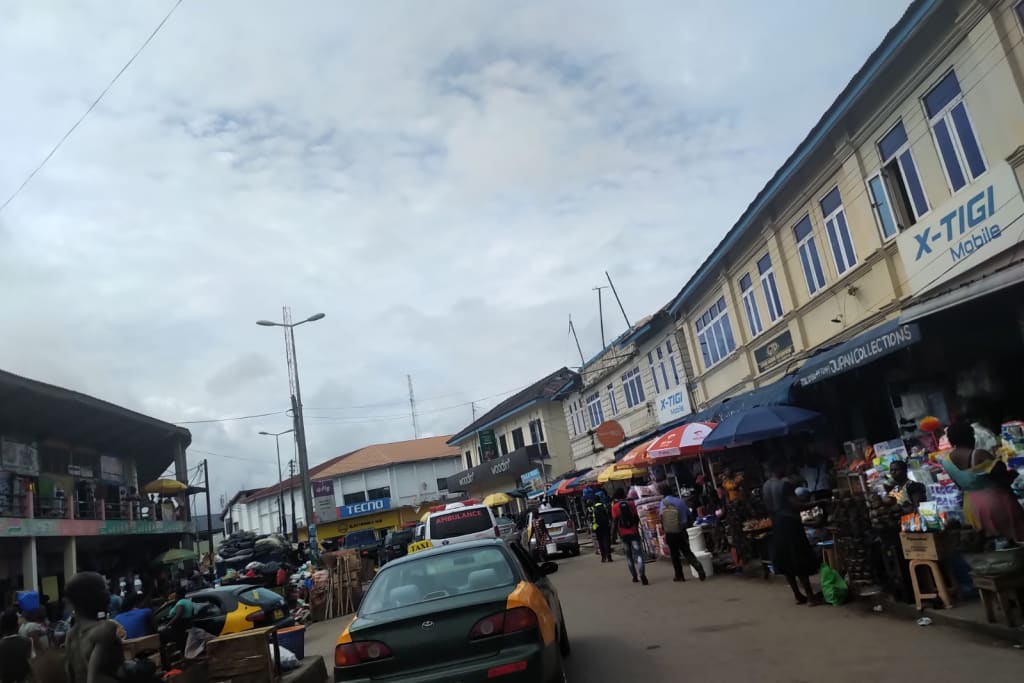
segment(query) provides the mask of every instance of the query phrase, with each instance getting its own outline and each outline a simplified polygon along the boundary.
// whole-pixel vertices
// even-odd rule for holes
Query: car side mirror
[[[542,576],[546,576],[558,572],[559,566],[556,562],[548,561],[539,565],[539,572]]]

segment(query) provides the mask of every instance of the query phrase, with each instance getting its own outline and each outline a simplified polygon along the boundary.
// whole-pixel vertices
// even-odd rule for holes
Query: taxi
[[[559,568],[553,561],[537,565],[519,543],[488,539],[423,549],[386,564],[374,578],[352,622],[337,638],[333,674],[336,682],[366,682],[383,679],[417,683],[470,683],[488,681],[556,683],[566,681],[562,659],[570,655],[571,647],[558,594],[549,577]]]
[[[195,615],[192,621],[193,626],[200,628],[215,636],[220,636],[268,626],[283,627],[292,626],[294,622],[283,596],[263,587],[238,584],[236,585],[205,589],[191,593],[186,596],[195,606]],[[176,601],[171,601],[163,605],[156,613],[155,620],[158,625],[168,621]]]

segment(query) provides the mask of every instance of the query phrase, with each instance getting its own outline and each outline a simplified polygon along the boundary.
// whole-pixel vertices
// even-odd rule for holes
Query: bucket
[[[546,546],[546,553],[550,556],[558,553],[557,543],[547,543]]]
[[[703,568],[706,576],[709,577],[713,574],[712,554],[708,552],[695,552],[695,556]],[[694,579],[699,578],[699,575],[695,568],[691,567],[691,573]]]
[[[279,645],[289,650],[301,661],[304,657],[304,652],[305,626],[299,625],[286,628],[279,629],[277,633]]]
[[[40,599],[38,591],[18,591],[16,595],[16,599],[20,610],[24,613],[40,608]]]
[[[693,552],[698,555],[707,551],[706,545],[702,528],[700,527],[692,527],[687,530],[690,548]]]

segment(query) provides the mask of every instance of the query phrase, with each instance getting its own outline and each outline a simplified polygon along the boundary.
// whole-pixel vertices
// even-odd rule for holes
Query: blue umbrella
[[[703,441],[702,447],[705,451],[744,445],[767,439],[780,437],[795,433],[811,431],[822,418],[820,413],[789,405],[773,405],[756,407],[742,411],[723,420]]]

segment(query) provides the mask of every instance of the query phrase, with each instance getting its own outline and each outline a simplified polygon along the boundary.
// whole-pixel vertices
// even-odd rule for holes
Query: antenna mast
[[[414,438],[419,439],[419,430],[416,409],[414,393],[411,374],[407,374],[407,379],[410,405],[411,411],[412,423],[414,434]]]
[[[623,306],[621,300],[618,295],[609,273],[606,270],[606,276],[610,287],[617,302],[624,319],[627,325],[627,328],[633,328],[627,316]]]
[[[569,319],[569,329],[575,341],[580,358],[581,362],[581,369],[585,365],[585,361],[580,344],[579,340],[577,335],[570,314]]]
[[[602,352],[606,346],[604,326],[603,315],[602,290],[608,287],[604,286],[597,286],[593,288],[598,293],[599,317],[601,341]]]

